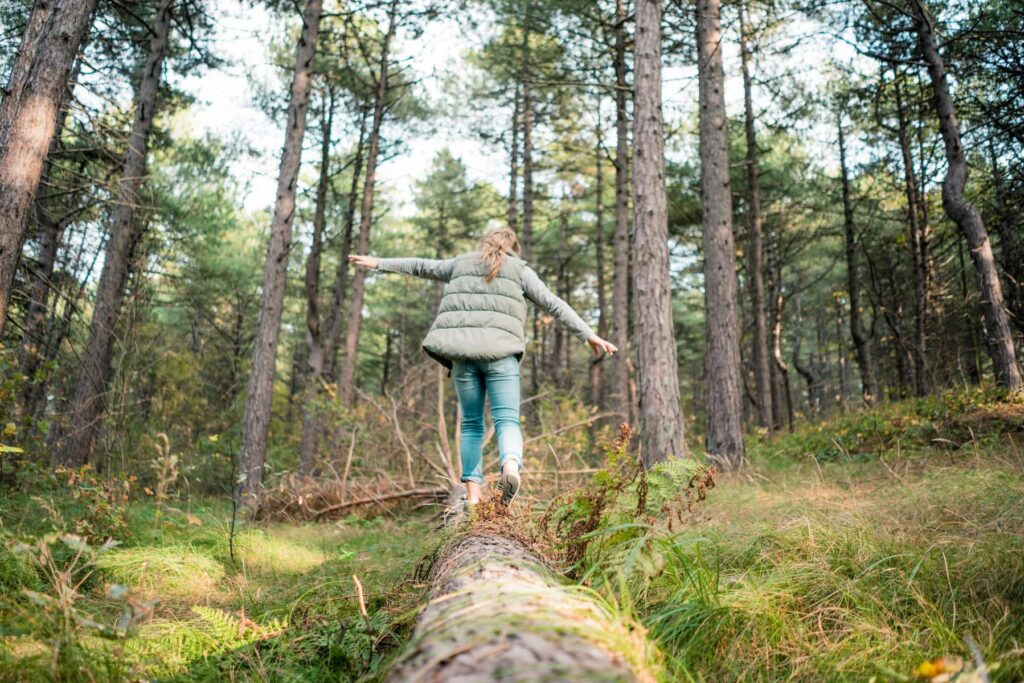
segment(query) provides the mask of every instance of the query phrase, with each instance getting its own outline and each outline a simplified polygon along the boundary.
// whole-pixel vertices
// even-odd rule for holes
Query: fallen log
[[[648,664],[652,653],[642,628],[616,617],[597,595],[582,587],[571,584],[523,541],[488,524],[475,526],[456,534],[441,546],[428,573],[428,600],[416,623],[412,639],[391,669],[386,680],[392,683],[456,682],[461,683],[559,681],[655,681],[655,676]]]
[[[442,498],[446,490],[434,487],[429,488],[420,488],[383,494],[376,496],[370,496],[354,500],[331,505],[314,512],[313,518],[318,519],[329,513],[336,512],[354,507],[394,500],[420,497],[437,498]]]

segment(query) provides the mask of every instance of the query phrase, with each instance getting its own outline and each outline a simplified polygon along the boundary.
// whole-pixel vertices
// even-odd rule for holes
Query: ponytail
[[[482,259],[488,266],[488,271],[485,277],[486,281],[490,282],[500,273],[505,263],[508,254],[513,254],[517,256],[520,254],[520,244],[514,231],[507,227],[488,231],[478,244],[478,251]]]

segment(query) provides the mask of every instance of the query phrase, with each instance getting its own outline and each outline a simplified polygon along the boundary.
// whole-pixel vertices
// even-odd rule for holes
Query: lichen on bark
[[[412,640],[391,669],[387,681],[457,681],[467,683],[490,681],[653,681],[656,655],[642,627],[618,617],[595,593],[569,582],[532,548],[516,536],[472,526],[455,534],[443,544],[427,574],[429,586],[426,606],[419,615]]]

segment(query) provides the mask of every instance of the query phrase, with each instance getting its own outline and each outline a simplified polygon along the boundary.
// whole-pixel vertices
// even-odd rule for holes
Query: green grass
[[[819,424],[750,448],[753,461],[744,473],[720,477],[718,484],[685,528],[670,532],[658,523],[593,561],[590,574],[620,596],[627,585],[634,610],[664,652],[668,680],[734,681],[912,680],[911,673],[922,661],[937,657],[972,658],[967,640],[975,641],[995,680],[1016,681],[1024,677],[1024,460],[1020,405],[987,404],[980,400],[953,407],[917,401]],[[955,434],[968,440],[951,445],[936,434]],[[900,435],[881,426],[894,422],[909,426]],[[928,410],[943,416],[927,418]]]
[[[56,592],[15,546],[49,534],[58,564],[70,556],[52,532],[58,518],[69,520],[82,513],[77,502],[52,491],[47,494],[57,516],[33,515],[26,508],[38,504],[29,497],[5,501],[2,510],[4,543],[0,554],[0,681],[48,680],[53,676],[66,680],[264,680],[341,681],[373,678],[406,636],[421,591],[407,580],[419,559],[434,544],[433,522],[420,518],[410,520],[349,518],[334,524],[241,526],[235,534],[233,559],[228,542],[230,507],[220,502],[194,500],[187,511],[170,508],[158,515],[151,502],[129,503],[126,524],[123,544],[95,555],[75,606],[77,613],[101,624],[114,624],[124,605],[106,596],[110,584],[124,584],[137,604],[158,600],[151,618],[143,619],[127,638],[112,641],[87,628],[75,628],[74,642],[62,647],[56,671],[52,665],[54,629],[60,615],[28,600],[22,588],[48,593]],[[358,576],[364,586],[370,619],[360,617],[352,575]]]
[[[995,681],[1024,680],[1024,407],[977,392],[896,404],[800,427],[793,433],[749,442],[747,470],[720,478],[705,502],[681,517],[666,511],[694,469],[686,463],[671,464],[650,480],[651,520],[635,519],[636,496],[625,494],[612,521],[596,531],[580,574],[613,613],[642,623],[659,651],[666,681],[909,681],[916,666],[935,657],[973,658],[967,641],[976,643]],[[104,505],[101,486],[71,496],[53,480],[31,492],[0,499],[0,681],[62,680],[279,681],[374,680],[408,637],[423,590],[410,580],[415,565],[439,540],[427,519],[402,515],[318,525],[241,525],[229,549],[229,508],[222,500],[174,500],[162,511],[149,501],[132,501],[123,514]],[[160,601],[126,639],[103,639],[96,628],[65,625],[59,611],[24,592],[54,595],[53,582],[30,561],[26,548],[46,538],[57,565],[72,562],[74,550],[55,533],[83,526],[94,529],[119,529],[120,545],[99,554],[73,576],[85,579],[74,607],[77,615],[111,626],[127,607],[107,586],[123,583],[138,606]],[[364,585],[369,618],[359,615],[352,575]]]

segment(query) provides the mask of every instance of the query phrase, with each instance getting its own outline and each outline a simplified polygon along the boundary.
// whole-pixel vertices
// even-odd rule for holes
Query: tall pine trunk
[[[307,476],[313,474],[318,445],[320,428],[316,403],[319,396],[324,366],[324,338],[320,305],[320,270],[326,215],[326,205],[330,182],[330,151],[334,112],[334,89],[328,85],[327,96],[321,114],[321,149],[320,164],[314,211],[312,242],[306,265],[304,284],[306,299],[306,313],[308,356],[300,452],[300,473]]]
[[[396,29],[397,0],[392,0],[389,10],[389,24],[382,48],[377,78],[373,117],[371,126],[367,153],[366,168],[360,212],[360,225],[357,252],[361,254],[368,253],[370,232],[373,220],[373,208],[375,185],[375,176],[380,146],[380,133],[388,96],[389,49]],[[357,269],[353,281],[352,295],[349,305],[345,344],[345,355],[339,380],[339,400],[343,406],[351,405],[353,399],[358,346],[362,320],[362,310],[365,287],[366,269]]]
[[[507,220],[509,229],[516,231],[518,226],[518,178],[519,170],[518,166],[519,140],[519,125],[521,101],[521,83],[516,82],[513,96],[514,100],[511,127],[512,138],[510,144],[509,190],[507,208]]]
[[[676,351],[672,320],[667,223],[667,206],[661,92],[661,0],[637,0],[635,38],[634,193],[634,316],[637,343],[640,432],[643,462],[649,467],[668,458],[685,456],[684,423],[681,412]]]
[[[352,166],[352,174],[346,200],[346,206],[342,236],[342,241],[332,294],[331,305],[328,316],[327,333],[324,343],[324,365],[323,376],[337,383],[337,367],[338,351],[346,320],[345,313],[345,305],[349,280],[349,264],[348,260],[353,242],[356,208],[359,198],[359,182],[362,176],[366,150],[368,107],[364,107],[360,110],[358,139]]]
[[[531,48],[530,44],[531,26],[531,0],[526,0],[522,33],[521,56],[521,72],[519,76],[522,93],[522,107],[521,111],[523,144],[522,153],[523,192],[522,201],[522,230],[519,236],[522,256],[527,262],[533,257],[533,232],[534,210],[533,206],[534,194],[533,134],[534,116],[531,87]]]
[[[998,163],[998,158],[991,138],[989,148],[996,201],[996,221],[994,227],[1000,239],[1000,252],[1004,278],[1003,283],[1006,289],[1007,306],[1012,324],[1016,327],[1018,343],[1024,338],[1024,233],[1021,229],[1020,217],[1017,211],[1009,205],[1004,174]]]
[[[595,235],[594,239],[598,314],[598,337],[607,338],[608,332],[605,261],[605,238],[603,193],[604,189],[603,170],[603,159],[604,153],[599,102],[598,107],[598,119],[595,131],[596,135],[595,148]],[[589,392],[591,405],[602,407],[604,403],[603,370],[603,356],[591,360],[589,367]]]
[[[744,8],[746,0],[742,0],[739,5],[741,62],[744,90],[744,101],[748,218],[748,284],[754,328],[752,343],[752,354],[755,384],[758,425],[771,431],[773,424],[771,382],[768,346],[768,328],[765,298],[763,232],[759,176],[759,153],[757,145],[752,97],[751,52]]]
[[[615,155],[613,261],[612,306],[613,343],[618,347],[619,353],[612,357],[610,389],[610,407],[619,422],[632,422],[634,411],[630,388],[630,371],[629,300],[631,251],[629,217],[629,148],[627,104],[630,90],[627,82],[626,45],[626,21],[625,0],[617,0],[614,24],[615,46],[614,52],[616,123],[616,151]]]
[[[910,235],[911,260],[913,277],[915,330],[914,331],[914,374],[916,395],[921,397],[928,393],[927,372],[927,355],[926,318],[928,311],[927,272],[928,267],[925,243],[926,239],[922,224],[919,210],[920,202],[917,182],[909,136],[909,126],[902,96],[901,79],[898,74],[894,84],[895,101],[898,118],[898,138],[904,170],[904,179]]]
[[[47,23],[52,15],[55,3],[51,0],[34,0],[32,7],[23,27],[19,48],[12,63],[7,85],[3,94],[4,107],[0,116],[0,142],[6,143],[17,111],[17,107],[7,108],[7,102],[16,103],[22,98],[27,80],[37,55],[39,46],[43,39],[47,28]]]
[[[846,259],[850,328],[862,381],[862,396],[869,405],[880,399],[870,339],[864,329],[861,315],[860,284],[857,250],[858,246],[850,187],[846,150],[845,132],[842,123],[842,113],[838,112],[837,119],[842,195],[844,218],[845,252]]]
[[[60,107],[74,60],[90,25],[96,0],[37,0],[29,17],[8,87],[9,94],[0,103],[0,333],[5,323],[18,261],[35,193],[38,188],[48,148],[55,132]]]
[[[163,66],[168,47],[174,0],[163,0],[157,10],[152,29],[152,37],[141,81],[138,87],[135,117],[117,190],[117,204],[112,213],[110,234],[108,240],[87,342],[81,357],[81,364],[70,402],[70,414],[67,425],[55,432],[53,458],[56,463],[71,467],[78,467],[89,462],[100,427],[110,375],[117,323],[120,316],[129,269],[146,225],[134,214],[139,202],[139,192],[145,177],[148,148]]]
[[[774,231],[769,234],[768,257],[768,268],[771,278],[769,289],[771,293],[771,335],[773,366],[773,418],[776,428],[780,429],[788,423],[789,430],[793,431],[793,409],[789,368],[785,362],[782,350],[782,331],[785,302],[782,290],[782,260],[779,251],[779,235]]]
[[[927,64],[934,95],[934,102],[945,147],[948,169],[943,183],[942,196],[944,210],[949,218],[956,223],[968,242],[981,297],[981,306],[987,340],[987,349],[992,360],[996,382],[1010,392],[1024,391],[1024,383],[1018,363],[999,277],[990,241],[980,213],[964,196],[969,168],[961,141],[957,113],[949,90],[944,62],[938,48],[932,18],[923,0],[911,0],[911,10],[914,17],[920,50]]]
[[[322,0],[308,0],[302,18],[303,25],[297,47],[287,118],[284,144],[279,169],[278,183],[267,254],[263,274],[263,288],[243,424],[242,442],[239,457],[238,497],[257,495],[262,485],[275,378],[278,340],[285,292],[287,267],[291,244],[297,182],[305,130],[322,6]]]
[[[37,381],[36,374],[43,365],[51,285],[62,235],[73,212],[58,217],[57,201],[44,196],[37,196],[35,200],[35,211],[38,248],[30,274],[30,298],[23,328],[20,372],[24,379],[21,389],[20,406],[22,416],[34,416],[45,390],[45,382]],[[71,102],[73,90],[82,60],[76,60],[58,114],[54,135],[51,140],[41,174],[40,188],[45,194],[49,186],[54,158],[59,150],[61,137]]]
[[[735,254],[729,169],[727,120],[725,110],[719,0],[697,0],[697,34],[699,71],[701,187],[705,293],[707,452],[709,457],[726,469],[737,469],[743,465],[742,388]]]

